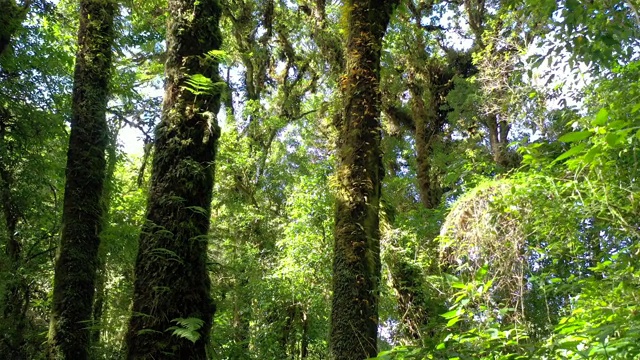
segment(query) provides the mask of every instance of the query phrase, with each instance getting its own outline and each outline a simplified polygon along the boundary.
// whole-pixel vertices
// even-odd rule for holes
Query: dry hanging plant
[[[498,181],[479,187],[457,202],[445,220],[440,235],[440,262],[442,266],[450,268],[463,277],[472,276],[485,266],[489,270],[487,274],[492,281],[492,288],[484,293],[483,298],[485,305],[504,305],[516,309],[514,320],[524,319],[523,297],[526,290],[524,286],[524,276],[527,266],[525,251],[526,234],[524,233],[522,219],[528,211],[525,207],[505,203],[503,194],[508,194],[515,185],[507,181]]]

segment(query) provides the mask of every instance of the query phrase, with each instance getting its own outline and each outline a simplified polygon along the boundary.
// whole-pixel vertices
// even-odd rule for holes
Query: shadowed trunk
[[[508,147],[508,134],[510,127],[506,121],[498,119],[498,115],[492,114],[487,117],[486,123],[489,133],[490,146],[493,159],[495,163],[507,169],[516,165],[511,163],[508,156],[507,145]]]
[[[300,358],[305,359],[309,356],[309,320],[306,312],[303,309],[302,316],[302,336],[300,348]]]
[[[31,2],[30,0],[25,1],[23,7],[18,6],[15,0],[0,0],[0,9],[3,9],[0,13],[0,32],[0,56],[8,49],[12,38],[19,29],[26,15]]]
[[[106,281],[108,276],[106,267],[107,253],[104,241],[101,241],[101,247],[99,248],[95,290],[95,296],[92,313],[93,327],[91,337],[91,345],[96,346],[100,341],[102,330],[102,324],[101,322],[107,297]],[[110,219],[110,204],[113,198],[113,184],[116,167],[118,162],[117,155],[117,139],[119,130],[116,130],[110,134],[110,140],[107,149],[108,158],[105,179],[105,184],[103,192],[103,209],[104,213],[103,220],[103,225],[108,226]]]
[[[20,211],[14,200],[12,190],[14,179],[10,165],[6,163],[10,150],[5,138],[9,124],[10,113],[5,109],[0,109],[0,152],[4,161],[0,162],[0,204],[3,215],[5,235],[5,253],[7,261],[7,266],[2,266],[2,270],[9,276],[1,290],[3,294],[0,305],[1,306],[0,319],[3,329],[9,330],[0,337],[0,351],[5,359],[13,360],[27,359],[23,348],[24,342],[24,331],[26,323],[26,308],[28,304],[27,286],[19,271],[22,259],[22,245],[17,233],[18,224],[20,219]]]
[[[219,131],[216,119],[220,106],[220,90],[215,85],[218,81],[218,65],[214,58],[204,54],[221,47],[221,36],[218,25],[221,9],[217,0],[170,0],[167,39],[167,52],[165,92],[162,119],[156,131],[155,147],[146,218],[140,238],[135,270],[133,309],[126,340],[127,359],[208,359],[207,347],[215,306],[210,297],[210,280],[207,267],[207,253],[214,171],[214,160]],[[195,342],[172,333],[170,327],[188,328],[177,323],[177,319],[188,319],[193,325],[189,335]],[[203,76],[212,80],[211,91],[199,92],[189,88],[193,82],[209,83]]]
[[[348,35],[346,51],[346,72],[342,80],[342,89],[344,96],[344,115],[336,124],[339,132],[338,149],[339,166],[337,172],[339,188],[337,197],[333,270],[333,293],[330,338],[330,352],[334,359],[362,359],[377,356],[378,303],[380,274],[379,203],[381,192],[381,181],[384,175],[380,145],[381,137],[379,117],[380,113],[379,81],[380,77],[380,57],[383,38],[395,1],[349,1],[344,5],[348,12]]]
[[[411,100],[411,108],[415,124],[416,166],[417,164],[416,175],[420,194],[420,198],[425,208],[430,209],[435,208],[440,199],[440,188],[438,180],[433,178],[431,162],[432,153],[434,142],[438,140],[438,136],[441,131],[441,126],[438,126],[436,112],[435,110],[437,105],[430,93],[426,104],[421,86],[410,86]]]
[[[421,340],[423,334],[422,330],[431,318],[436,315],[433,310],[435,307],[430,304],[431,297],[425,293],[425,284],[424,275],[420,267],[408,261],[400,254],[398,254],[390,269],[392,277],[392,285],[396,292],[398,304],[398,310],[407,335],[413,340],[417,341]]]
[[[435,210],[441,205],[443,193],[442,180],[442,173],[432,166],[433,159],[438,147],[443,147],[444,126],[447,122],[448,110],[443,109],[448,94],[453,88],[453,79],[455,75],[466,76],[471,70],[471,59],[464,53],[450,54],[447,63],[433,58],[418,62],[424,66],[410,70],[408,87],[411,95],[410,108],[410,121],[403,121],[414,125],[416,153],[416,174],[421,201],[425,209]],[[434,295],[429,293],[427,284],[423,273],[418,266],[401,253],[393,254],[389,266],[392,277],[392,285],[397,294],[398,307],[408,338],[420,344],[427,339],[425,335],[432,336],[434,327],[441,318],[437,317],[442,311],[435,303]],[[425,238],[426,246],[433,254],[437,253],[436,232]],[[426,270],[431,274],[437,273],[437,261],[432,261],[431,268]],[[418,60],[426,54],[416,54]]]
[[[98,259],[99,235],[102,224],[102,197],[105,174],[105,151],[108,141],[108,130],[105,115],[108,96],[108,85],[110,80],[113,36],[113,19],[117,7],[114,0],[85,0],[80,2],[80,23],[74,80],[71,128],[67,164],[61,240],[55,268],[53,303],[49,337],[50,359],[69,359],[78,360],[87,359],[90,339],[89,325],[92,318],[92,310]]]
[[[432,161],[435,150],[442,142],[444,127],[447,123],[449,110],[443,108],[447,103],[447,96],[454,86],[453,80],[456,75],[464,77],[473,72],[471,58],[466,52],[451,52],[447,56],[447,61],[426,58],[428,54],[420,53],[416,55],[417,59],[425,58],[417,63],[421,66],[411,69],[409,76],[409,82],[408,86],[411,97],[410,107],[415,129],[416,155],[418,187],[423,205],[428,209],[435,209],[440,205],[443,192],[441,181],[442,174],[435,171],[432,167]]]

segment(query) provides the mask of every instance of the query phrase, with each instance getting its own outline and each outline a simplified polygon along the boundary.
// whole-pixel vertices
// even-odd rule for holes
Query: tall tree
[[[215,308],[210,295],[211,286],[207,268],[207,251],[216,146],[220,131],[215,118],[221,104],[215,81],[218,77],[218,62],[207,53],[221,47],[221,35],[218,26],[221,8],[217,0],[170,0],[167,36],[167,53],[164,107],[161,122],[156,130],[155,150],[146,219],[140,239],[135,271],[133,315],[130,321],[126,342],[129,359],[205,359],[207,342]],[[187,339],[166,331],[174,325],[190,331]]]
[[[17,230],[21,214],[11,190],[14,186],[14,174],[9,170],[11,165],[7,164],[8,143],[6,134],[9,127],[9,112],[3,108],[0,112],[0,150],[3,154],[0,164],[0,198],[3,217],[6,242],[5,251],[9,265],[8,270],[15,275],[19,268],[22,249]],[[13,330],[5,335],[0,347],[9,359],[21,359],[25,357],[22,351],[23,333],[25,318],[25,296],[19,281],[9,281],[4,290],[4,297],[2,301],[0,319],[4,322],[12,322]]]
[[[2,55],[9,45],[16,31],[20,28],[21,24],[24,19],[31,1],[29,0],[25,1],[22,7],[17,4],[14,0],[0,0],[0,6],[3,10],[0,15],[0,19],[3,25],[0,29],[0,55]]]
[[[346,47],[346,73],[342,79],[342,89],[344,97],[344,112],[336,125],[339,131],[338,144],[339,166],[337,172],[339,188],[335,213],[332,316],[330,335],[330,351],[335,359],[361,359],[376,356],[377,350],[378,304],[380,276],[379,203],[381,192],[381,182],[384,173],[382,165],[380,120],[380,100],[379,87],[382,40],[396,1],[385,1],[353,0],[345,4],[348,15],[348,35]]]
[[[55,268],[53,303],[49,337],[50,359],[88,359],[89,335],[89,326],[92,310],[103,208],[101,203],[105,173],[105,151],[108,140],[108,129],[106,121],[106,109],[109,93],[108,89],[111,73],[113,34],[113,21],[117,6],[114,0],[82,0],[80,4],[80,22],[73,91],[71,129],[68,152],[61,241]]]

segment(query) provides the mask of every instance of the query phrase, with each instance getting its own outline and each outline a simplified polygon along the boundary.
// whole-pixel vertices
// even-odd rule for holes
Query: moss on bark
[[[455,74],[455,69],[435,59],[430,59],[421,74],[422,81],[415,80],[410,84],[409,89],[412,96],[411,103],[411,110],[415,125],[417,175],[422,204],[428,209],[434,209],[441,203],[442,189],[438,175],[432,168],[433,149],[442,141],[443,128],[447,121],[448,111],[442,108],[446,103],[446,98],[453,85],[452,81]]]
[[[126,340],[127,359],[207,359],[206,348],[215,307],[210,297],[210,281],[207,268],[207,251],[214,170],[214,160],[219,129],[215,118],[220,106],[219,92],[199,93],[189,90],[189,77],[200,73],[216,82],[218,77],[218,67],[215,59],[204,55],[209,51],[221,48],[221,37],[218,25],[221,9],[217,0],[170,0],[167,36],[167,53],[165,93],[162,119],[156,131],[155,150],[146,219],[140,238],[135,270],[133,309]],[[198,318],[205,323],[197,331],[200,337],[195,343],[172,334],[168,329],[177,324],[171,320],[179,318]]]
[[[382,41],[395,1],[379,1],[355,0],[346,2],[348,25],[348,35],[346,51],[346,73],[341,81],[344,98],[344,111],[342,119],[337,124],[339,133],[338,144],[339,164],[337,176],[339,184],[339,190],[336,207],[333,273],[333,292],[330,343],[331,356],[335,359],[362,359],[375,356],[377,352],[378,305],[380,274],[379,205],[383,173],[381,148],[379,77]]]
[[[88,358],[89,330],[93,302],[96,268],[103,209],[101,204],[105,172],[105,150],[108,140],[108,130],[105,116],[108,97],[108,85],[110,80],[113,36],[113,20],[117,6],[114,0],[83,0],[80,4],[80,27],[78,33],[78,48],[74,78],[71,127],[67,164],[61,240],[55,267],[54,287],[49,339],[49,358],[54,359],[69,359],[80,360]]]
[[[9,46],[11,39],[20,28],[23,21],[27,13],[29,1],[24,7],[18,6],[15,0],[0,0],[0,8],[3,12],[0,12],[0,30],[0,55],[2,55]]]
[[[24,331],[26,323],[26,309],[28,305],[28,292],[24,277],[19,271],[22,260],[22,242],[18,234],[18,224],[22,216],[20,208],[15,200],[13,191],[15,184],[13,169],[12,165],[7,161],[8,156],[1,156],[0,167],[0,208],[3,214],[4,223],[0,226],[1,240],[0,247],[4,242],[5,254],[0,255],[5,264],[0,265],[1,276],[6,277],[7,281],[0,285],[0,293],[2,297],[0,301],[0,326],[5,332],[0,338],[0,353],[8,360],[21,360],[26,358],[24,351]],[[6,155],[11,151],[6,140],[11,115],[8,110],[0,107],[0,154]]]

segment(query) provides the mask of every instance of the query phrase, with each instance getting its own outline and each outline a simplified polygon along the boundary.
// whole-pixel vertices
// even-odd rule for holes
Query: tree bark
[[[27,286],[19,271],[22,260],[22,243],[18,235],[18,226],[21,216],[21,211],[14,198],[13,190],[14,182],[14,176],[8,159],[11,151],[6,139],[11,115],[7,109],[1,108],[0,113],[0,150],[2,161],[0,161],[0,204],[4,222],[4,229],[6,233],[5,253],[8,267],[1,267],[11,275],[0,290],[3,294],[1,305],[0,320],[3,328],[7,330],[0,338],[0,351],[7,360],[21,360],[27,358],[23,348],[24,342],[24,330],[26,323],[24,308],[28,305]]]
[[[427,102],[425,102],[425,95],[421,86],[414,84],[410,86],[411,100],[411,108],[415,124],[416,160],[417,166],[416,173],[421,200],[426,209],[435,209],[440,204],[441,190],[439,179],[433,175],[431,163],[433,152],[434,143],[438,141],[442,131],[442,127],[445,120],[438,116],[439,108],[443,103],[437,100],[437,94],[431,92],[435,86],[431,86],[432,89],[427,88]]]
[[[502,120],[498,120],[498,114],[490,114],[486,121],[486,125],[489,131],[489,139],[492,156],[495,163],[503,168],[508,169],[512,167],[509,160],[507,147],[508,143],[508,134],[510,127],[506,121]]]
[[[221,36],[218,25],[221,8],[217,0],[169,0],[169,15],[167,37],[167,53],[165,93],[162,119],[156,131],[155,151],[145,225],[142,230],[135,268],[133,311],[126,340],[127,359],[208,359],[206,350],[215,307],[210,296],[211,285],[207,267],[207,253],[216,146],[220,131],[216,119],[220,106],[220,90],[215,87],[211,91],[196,94],[189,86],[189,80],[198,73],[218,83],[218,65],[214,58],[204,55],[209,51],[221,48]],[[169,328],[176,325],[177,318],[197,318],[204,322],[197,332],[198,339],[194,342],[173,334]]]
[[[98,250],[98,258],[95,285],[95,291],[94,302],[92,312],[92,323],[93,327],[90,340],[93,347],[100,343],[102,331],[102,317],[104,313],[107,297],[108,299],[106,284],[108,275],[107,270],[107,251],[105,247],[105,243],[101,240],[101,245]],[[114,194],[114,182],[116,167],[118,163],[117,150],[117,140],[120,129],[115,128],[109,135],[109,142],[107,146],[107,163],[105,175],[105,182],[102,199],[102,204],[104,213],[103,218],[103,224],[106,228],[111,220],[110,210]]]
[[[71,127],[67,164],[61,240],[55,268],[53,302],[49,336],[49,358],[54,359],[69,359],[78,360],[87,359],[90,337],[88,324],[91,320],[100,232],[102,224],[102,197],[105,173],[105,150],[108,140],[108,130],[105,114],[109,94],[108,87],[110,81],[113,37],[113,20],[117,6],[114,0],[82,0],[80,4],[80,23],[74,80]]]
[[[339,132],[338,143],[339,165],[337,175],[339,186],[336,208],[334,243],[332,314],[330,334],[330,352],[333,359],[361,359],[377,356],[378,303],[380,275],[379,202],[381,194],[381,181],[384,174],[380,144],[381,139],[379,82],[380,78],[380,57],[383,37],[396,1],[351,0],[345,4],[348,14],[348,35],[346,51],[346,73],[341,81],[345,104],[343,116],[336,124]]]
[[[0,9],[3,9],[0,13],[0,24],[3,24],[0,28],[0,56],[8,49],[12,38],[19,29],[27,13],[27,11],[31,1],[25,1],[23,8],[18,5],[15,0],[0,0]]]

